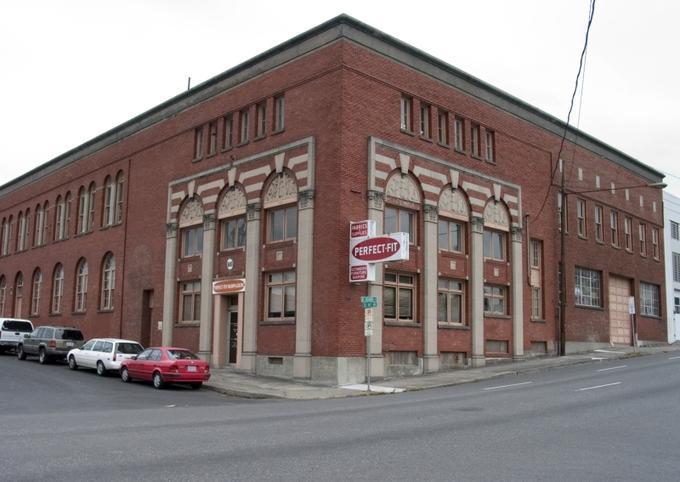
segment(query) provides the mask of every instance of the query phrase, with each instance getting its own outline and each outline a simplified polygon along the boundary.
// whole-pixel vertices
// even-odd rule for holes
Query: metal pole
[[[366,339],[366,349],[367,353],[366,358],[367,385],[367,391],[370,392],[371,390],[371,336],[367,334]]]
[[[565,183],[565,170],[563,164],[559,158],[561,173],[560,200],[561,198],[560,237],[560,295],[559,318],[559,356],[564,356],[566,353],[566,297],[566,274],[565,251],[566,214],[567,208],[567,194],[564,189]]]

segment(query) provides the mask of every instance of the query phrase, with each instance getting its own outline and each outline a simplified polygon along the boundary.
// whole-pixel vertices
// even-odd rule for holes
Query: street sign
[[[628,302],[628,307],[629,315],[634,315],[636,314],[635,299],[633,296],[630,296]]]
[[[362,296],[361,298],[361,302],[363,306],[365,309],[376,308],[377,306],[377,297],[373,296]]]
[[[373,309],[371,308],[366,308],[365,311],[365,321],[364,326],[365,336],[372,336],[373,334]]]

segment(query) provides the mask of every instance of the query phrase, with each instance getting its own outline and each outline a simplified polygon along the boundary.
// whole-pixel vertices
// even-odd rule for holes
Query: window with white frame
[[[222,249],[224,250],[245,247],[246,243],[246,220],[245,216],[232,217],[234,218],[224,219],[221,222],[221,231]]]
[[[464,282],[459,280],[444,278],[438,278],[438,323],[457,324],[465,324],[464,308],[465,304]]]
[[[610,226],[611,244],[616,247],[620,246],[619,245],[619,241],[618,218],[618,213],[612,210],[610,213]]]
[[[55,207],[54,231],[53,235],[53,239],[56,241],[62,239],[64,228],[63,224],[64,220],[64,209],[65,207],[63,198],[59,195],[56,200]]]
[[[431,108],[429,104],[422,102],[420,104],[420,136],[424,137],[429,139],[431,137],[430,118],[431,112]]]
[[[599,242],[603,242],[603,208],[600,206],[595,206],[595,239]]]
[[[440,109],[438,111],[438,142],[443,145],[449,145],[449,121],[448,112]]]
[[[486,130],[485,136],[486,144],[485,142],[486,154],[486,161],[491,162],[495,162],[495,132],[488,130]]]
[[[296,314],[296,275],[295,271],[267,273],[266,277],[266,294],[267,320],[271,321],[288,320],[293,319]]]
[[[413,128],[412,115],[412,97],[404,95],[401,96],[400,107],[401,111],[400,116],[400,125],[401,129],[405,131],[412,132]]]
[[[268,220],[268,241],[273,242],[294,239],[297,237],[297,205],[287,206],[287,207],[274,208],[267,210]]]
[[[672,261],[673,281],[676,282],[680,282],[680,253],[677,253],[673,252],[672,255]]]
[[[115,259],[112,253],[108,253],[105,257],[102,267],[102,280],[101,285],[100,308],[102,310],[108,311],[113,310],[114,304],[115,276]]]
[[[578,235],[582,237],[587,237],[586,211],[586,204],[585,200],[581,199],[576,199],[577,223],[577,227]]]
[[[86,309],[88,281],[88,265],[86,259],[81,259],[78,264],[76,270],[76,281],[74,303],[74,312],[84,312]]]
[[[505,259],[505,254],[506,250],[505,246],[506,242],[506,236],[504,232],[484,228],[483,249],[484,257],[488,259],[501,261]]]
[[[640,309],[641,315],[646,316],[660,317],[660,293],[659,286],[657,285],[641,282],[640,285]]]
[[[198,225],[196,226],[189,227],[181,229],[182,249],[182,257],[192,257],[201,255],[203,250],[203,225]]]
[[[487,315],[507,315],[507,305],[506,301],[507,295],[507,288],[503,286],[489,285],[484,285],[484,313]]]
[[[438,246],[440,250],[462,253],[464,252],[465,229],[463,223],[459,221],[448,220],[440,217],[438,224]]]
[[[64,272],[62,264],[58,264],[55,268],[53,276],[52,292],[51,309],[51,314],[57,314],[61,313],[62,309],[63,290],[64,284]]]
[[[625,249],[628,251],[632,251],[632,219],[629,217],[624,217],[624,227]]]
[[[182,315],[180,321],[185,322],[200,321],[201,288],[201,280],[191,280],[193,281],[181,282],[181,311]]]
[[[671,228],[671,238],[676,240],[680,239],[680,225],[676,222],[672,221],[670,222]]]
[[[116,188],[115,205],[114,222],[118,223],[122,222],[123,216],[123,196],[124,176],[121,170],[116,177]]]
[[[575,302],[577,306],[594,307],[602,307],[601,296],[601,272],[585,268],[575,267]]]
[[[415,279],[414,275],[391,272],[384,272],[383,295],[383,315],[386,320],[396,321],[411,322],[415,321],[414,309],[415,303]]]
[[[102,226],[109,226],[113,224],[114,218],[114,207],[116,199],[115,184],[113,179],[109,176],[107,176],[104,184],[105,188],[104,193],[104,202],[102,214]]]
[[[42,205],[38,204],[36,208],[35,215],[35,220],[33,237],[33,246],[41,246],[43,243],[43,238],[45,219],[45,212]]]
[[[2,224],[2,244],[0,254],[5,255],[9,254],[10,240],[10,224],[11,216],[10,220],[6,219],[3,219]]]
[[[480,157],[480,126],[477,124],[472,124],[471,129],[471,154],[476,157]]]
[[[654,227],[653,227],[651,231],[652,235],[652,239],[653,257],[655,260],[659,260],[660,255],[659,238],[659,232],[658,228]]]
[[[39,316],[39,311],[40,299],[42,284],[42,273],[40,269],[36,269],[33,275],[32,283],[31,302],[31,307],[30,312],[31,316]]]
[[[465,147],[464,138],[464,119],[459,117],[455,117],[454,124],[454,137],[455,135],[454,145],[455,149],[459,151],[464,151]]]
[[[543,315],[542,264],[542,253],[543,245],[542,241],[535,239],[531,239],[530,244],[530,251],[529,255],[530,261],[530,274],[531,296],[531,319],[535,320],[539,320],[543,319]]]
[[[28,210],[24,213],[20,213],[18,219],[17,247],[17,251],[22,251],[28,248],[28,227],[30,216],[30,211]]]
[[[199,126],[194,131],[194,160],[202,159],[203,155],[203,151],[204,145],[203,136],[204,126]]]
[[[416,212],[407,209],[387,206],[384,212],[384,232],[388,234],[398,232],[405,232],[409,234],[409,244],[416,244]]]
[[[247,108],[240,111],[239,116],[240,132],[239,143],[242,144],[248,142],[249,138],[249,109]]]
[[[208,125],[208,155],[210,156],[216,154],[217,151],[218,139],[217,140],[218,132],[217,121],[211,121]]]
[[[640,222],[639,227],[639,239],[640,253],[643,257],[647,255],[646,236],[646,225]]]
[[[285,98],[283,94],[274,97],[274,132],[278,132],[282,131],[285,127]]]
[[[22,318],[23,306],[23,297],[24,279],[23,275],[20,271],[17,275],[15,282],[14,308],[14,316],[18,318]]]
[[[228,114],[223,118],[222,129],[222,150],[230,149],[233,145],[234,124],[233,119],[233,114]]]
[[[256,137],[260,138],[265,136],[266,132],[266,101],[262,101],[256,105]]]

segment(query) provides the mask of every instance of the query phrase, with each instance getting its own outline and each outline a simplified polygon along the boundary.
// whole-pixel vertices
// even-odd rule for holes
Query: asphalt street
[[[204,389],[196,391],[180,387],[158,391],[143,383],[124,384],[114,377],[101,378],[84,371],[70,372],[65,365],[39,366],[35,361],[21,362],[10,356],[0,357],[0,443],[2,480],[315,480],[636,480],[675,481],[679,479],[680,415],[680,356],[662,355],[599,362],[445,388],[390,395],[316,401],[244,400],[229,398]]]

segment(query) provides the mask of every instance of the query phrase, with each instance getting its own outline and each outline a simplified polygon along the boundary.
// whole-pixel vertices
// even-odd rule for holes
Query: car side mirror
[[[137,359],[137,355],[133,355],[131,358],[132,360],[136,360]]]

